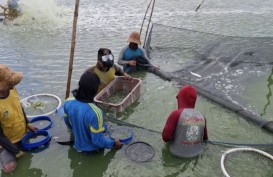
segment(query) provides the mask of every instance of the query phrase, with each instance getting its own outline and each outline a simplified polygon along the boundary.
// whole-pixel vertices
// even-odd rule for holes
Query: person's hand
[[[28,130],[33,132],[38,130],[38,128],[33,126],[31,126],[33,125],[29,123],[28,122],[27,127]]]
[[[123,76],[128,80],[132,80],[132,77],[126,73],[124,72]]]
[[[15,155],[17,159],[18,158],[21,157],[21,156],[25,154],[23,153],[25,152],[21,151]]]
[[[136,60],[130,60],[132,61],[128,61],[128,64],[132,66],[136,66]]]
[[[114,148],[119,149],[124,145],[119,141],[121,140],[115,139],[114,146]]]

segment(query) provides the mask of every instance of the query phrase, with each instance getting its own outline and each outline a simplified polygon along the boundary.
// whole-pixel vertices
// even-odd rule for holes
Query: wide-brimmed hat
[[[135,44],[141,45],[140,37],[140,33],[138,32],[132,32],[129,37],[128,40],[128,42],[137,43]]]
[[[18,84],[22,79],[23,75],[21,72],[15,72],[11,70],[8,66],[4,64],[0,64],[0,90],[6,90],[7,88],[11,88]]]

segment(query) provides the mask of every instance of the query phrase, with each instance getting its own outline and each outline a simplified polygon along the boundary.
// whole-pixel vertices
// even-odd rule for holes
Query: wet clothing
[[[94,74],[92,74],[84,73],[81,77],[81,78],[79,82],[79,88],[72,91],[73,96],[79,101],[87,103],[92,103],[98,89],[99,83],[100,85],[100,80],[98,76]],[[88,72],[92,72],[90,71],[85,71]]]
[[[98,93],[104,88],[112,81],[115,79],[115,76],[123,76],[124,74],[123,70],[121,68],[114,64],[113,67],[112,67],[108,70],[110,71],[104,72],[100,70],[99,70],[97,66],[93,66],[87,69],[86,71],[91,71],[96,73],[100,79],[100,82],[99,87],[97,93]]]
[[[8,97],[3,99],[0,99],[0,122],[3,133],[12,143],[16,143],[21,140],[21,138],[25,135],[27,131],[26,124],[27,123],[22,108],[17,90],[15,89],[11,89]]]
[[[140,46],[135,50],[130,49],[129,45],[124,46],[120,52],[118,60],[118,64],[122,65],[123,67],[124,72],[129,73],[135,72],[136,71],[142,69],[142,67],[137,65],[136,66],[132,66],[127,64],[129,60],[130,61],[133,60],[137,60],[138,57],[143,57],[147,59],[149,59],[148,58],[144,49]]]
[[[14,87],[14,89],[10,90],[9,95],[5,98],[0,98],[0,153],[0,162],[2,166],[4,166],[9,163],[13,161],[17,161],[15,155],[20,152],[20,142],[23,136],[26,134],[27,130],[27,123],[29,123],[28,119],[26,117],[20,102],[19,96],[17,91]]]
[[[204,149],[202,144],[204,135],[205,122],[205,118],[203,117],[201,113],[193,109],[189,109],[187,108],[183,110],[183,111],[180,115],[179,120],[178,120],[175,132],[174,137],[170,144],[170,152],[174,155],[180,157],[184,157],[188,158],[193,157],[201,153],[202,153],[203,149]]]
[[[202,142],[208,139],[207,129],[206,125],[206,121],[202,114],[195,110],[194,111],[195,103],[197,98],[197,94],[195,90],[192,86],[184,86],[179,92],[177,96],[178,105],[178,109],[173,111],[169,116],[162,133],[162,139],[166,142],[170,142],[170,150],[172,154],[181,157],[192,157],[197,155],[201,153],[203,149]]]
[[[3,167],[8,164],[12,162],[15,162],[16,160],[15,154],[12,153],[8,151],[2,147],[0,147],[0,162],[2,166]]]
[[[70,98],[65,101],[64,105],[65,119],[64,117],[65,122],[72,131],[74,136],[74,147],[79,151],[89,152],[90,151],[97,151],[105,148],[109,149],[113,148],[114,140],[109,139],[104,137],[103,116],[102,110],[93,103],[87,103],[79,101],[73,98]]]

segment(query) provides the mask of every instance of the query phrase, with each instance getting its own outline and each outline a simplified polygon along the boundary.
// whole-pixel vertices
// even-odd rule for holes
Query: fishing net
[[[117,139],[119,139],[121,143],[126,144],[130,143],[132,141],[134,133],[133,135],[133,133],[132,129],[120,126],[121,127],[112,127],[108,129],[110,138],[114,140]]]
[[[38,116],[44,116],[49,115],[56,112],[56,110],[60,108],[61,104],[61,102],[60,98],[55,95],[49,94],[36,94],[25,98],[20,101],[28,118],[32,118]]]
[[[147,162],[151,160],[154,156],[154,150],[151,145],[145,142],[140,141],[136,141],[138,142],[135,142],[126,147],[126,154],[129,159],[135,162]]]
[[[269,121],[260,116],[264,113],[256,110],[254,105],[250,104],[249,98],[253,95],[249,94],[249,89],[260,91],[264,88],[268,88],[262,96],[267,97],[263,110],[265,113],[272,99],[272,95],[270,86],[273,85],[273,38],[267,37],[236,37],[213,34],[200,32],[157,24],[153,24],[147,41],[145,47],[148,55],[152,60],[154,65],[160,66],[160,72],[168,76],[168,80],[173,81],[179,85],[191,84],[196,87],[198,93],[221,105],[226,107],[255,122],[260,126],[264,126],[270,127]],[[260,86],[256,83],[264,83],[267,85]],[[259,100],[259,95],[255,97]],[[272,124],[270,129],[272,130]]]

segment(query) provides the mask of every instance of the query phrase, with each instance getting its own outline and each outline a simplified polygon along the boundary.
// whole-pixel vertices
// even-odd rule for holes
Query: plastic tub
[[[94,99],[94,100],[98,106],[104,109],[108,109],[120,112],[124,111],[127,107],[137,100],[140,96],[140,86],[141,80],[136,78],[132,78],[132,80],[127,80],[125,77],[121,76],[117,77],[102,90]],[[122,98],[117,101],[114,96],[118,96]]]
[[[29,132],[22,138],[21,145],[23,150],[31,151],[32,149],[39,148],[39,147],[47,144],[51,139],[51,135],[48,131],[44,130],[39,130],[35,132]],[[46,138],[44,138],[39,141],[32,143],[26,142],[33,137],[41,135],[45,137]]]
[[[49,124],[46,126],[42,128],[39,128],[39,130],[47,130],[52,127],[53,123],[53,122],[50,117],[46,116],[37,116],[39,117],[32,118],[30,121],[30,123],[33,123],[39,121],[43,121],[44,120],[49,121]]]

